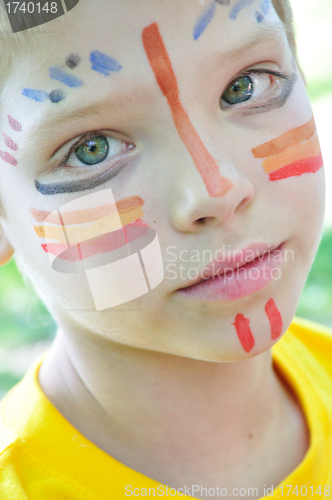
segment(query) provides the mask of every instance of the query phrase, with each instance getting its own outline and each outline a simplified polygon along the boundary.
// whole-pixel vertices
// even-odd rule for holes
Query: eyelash
[[[124,140],[109,134],[107,134],[103,131],[95,130],[97,131],[92,131],[81,136],[72,144],[69,150],[65,155],[61,161],[55,167],[55,171],[63,171],[63,173],[68,174],[72,176],[77,176],[83,172],[81,171],[88,172],[86,171],[92,172],[96,170],[100,170],[101,166],[108,162],[114,163],[112,167],[107,167],[113,169],[120,164],[122,165],[124,162],[123,154],[121,153],[117,154],[112,157],[108,157],[103,161],[94,165],[85,165],[81,167],[75,167],[66,164],[71,156],[72,156],[80,145],[90,139],[97,136],[102,136],[106,138],[110,138],[118,140],[122,142],[127,148],[122,152],[126,153],[134,149],[135,145]]]
[[[223,95],[227,88],[238,79],[244,77],[249,77],[255,75],[268,75],[283,80],[282,84],[277,89],[266,91],[272,95],[269,101],[265,102],[265,104],[260,106],[251,106],[258,101],[266,98],[266,92],[256,98],[250,99],[241,103],[230,105],[222,105],[222,95],[220,101],[220,106],[222,110],[230,110],[228,109],[237,110],[252,109],[254,113],[261,109],[262,110],[271,103],[274,99],[278,99],[284,89],[285,83],[289,82],[291,85],[292,79],[293,81],[292,75],[287,75],[281,72],[265,68],[255,68],[247,70],[241,72],[234,78],[227,85],[225,89],[222,94]],[[275,91],[273,96],[273,90]]]

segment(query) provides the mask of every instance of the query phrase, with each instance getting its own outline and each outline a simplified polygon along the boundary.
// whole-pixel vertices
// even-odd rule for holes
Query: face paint
[[[253,2],[255,0],[239,0],[232,8],[229,15],[232,20],[236,20],[237,17],[241,10],[246,7],[250,6]]]
[[[77,54],[70,54],[66,59],[66,65],[71,69],[73,69],[78,66],[81,60],[81,57]]]
[[[264,21],[265,17],[269,11],[270,7],[270,0],[262,0],[260,4],[260,8],[262,12],[256,11],[255,13],[257,22],[260,23]]]
[[[303,125],[290,130],[291,131],[286,132],[278,137],[253,149],[252,151],[255,158],[263,158],[283,152],[287,148],[295,146],[300,143],[310,139],[315,133],[316,129],[314,119],[313,117],[310,121]]]
[[[259,23],[263,22],[265,18],[263,14],[259,12],[256,11],[255,13],[257,22]]]
[[[268,157],[263,163],[263,167],[266,173],[272,172],[292,163],[308,158],[316,156],[320,154],[320,147],[318,137],[316,134],[314,137],[305,142],[301,143],[297,146],[291,148],[287,148],[284,152]]]
[[[266,158],[263,163],[264,171],[269,174],[269,180],[274,181],[279,180],[308,173],[314,173],[324,166],[313,117],[309,122],[300,127],[294,128],[275,139],[264,144],[252,150],[253,154],[255,158]]]
[[[93,51],[90,55],[90,60],[92,69],[108,77],[112,72],[117,72],[122,68],[120,64],[114,59],[99,51]]]
[[[48,96],[49,100],[54,103],[57,103],[61,101],[65,98],[65,94],[62,89],[57,89],[52,91],[51,91],[49,95]]]
[[[9,115],[7,115],[9,124],[10,126],[13,130],[18,132],[22,131],[22,125],[16,120]]]
[[[35,180],[35,186],[37,190],[43,195],[49,196],[52,195],[69,193],[80,192],[87,190],[93,189],[107,182],[117,175],[117,174],[121,169],[124,165],[124,162],[118,161],[120,162],[111,169],[107,171],[102,174],[99,174],[89,179],[58,184],[59,183],[49,184],[42,184]]]
[[[116,204],[111,189],[106,189],[70,202],[49,214],[32,208],[31,212],[39,219],[46,216],[43,232],[46,242],[43,246],[44,251],[48,253],[54,271],[62,273],[85,273],[96,310],[100,311],[127,302],[147,293],[158,285],[164,277],[164,270],[160,246],[156,232],[139,219],[122,227],[122,221],[131,221],[138,215],[143,215],[142,207],[143,200],[136,196],[122,200]],[[62,239],[62,243],[53,243],[58,236]],[[88,223],[81,218],[88,214]],[[92,219],[93,213],[98,219]],[[61,237],[59,231],[64,232]]]
[[[269,14],[268,13],[271,5],[270,0],[262,0],[260,4],[260,8],[263,14],[265,15]]]
[[[212,157],[205,147],[189,119],[188,115],[183,107],[179,97],[179,91],[176,78],[165,46],[159,31],[158,25],[155,22],[143,30],[142,36],[144,48],[150,64],[158,84],[161,90],[167,99],[172,115],[175,126],[181,139],[187,148],[206,186],[210,196],[223,196],[234,186],[229,180],[221,176],[217,165]]]
[[[128,224],[121,229],[101,237],[94,238],[89,241],[82,242],[72,246],[66,244],[56,243],[49,243],[41,245],[45,252],[57,256],[62,260],[71,262],[75,262],[95,256],[115,251],[143,236],[147,235],[149,230],[148,226],[140,219],[131,224]]]
[[[12,140],[7,134],[3,133],[4,140],[7,147],[14,151],[17,151],[18,149],[18,148],[17,144],[12,141]]]
[[[62,245],[75,245],[79,242],[90,240],[104,233],[107,227],[107,233],[138,222],[139,227],[144,225],[141,220],[144,214],[142,208],[144,202],[139,196],[133,196],[122,200],[116,203],[93,207],[88,209],[69,212],[66,212],[60,217],[57,212],[50,213],[37,210],[33,208],[30,211],[36,220],[41,221],[47,220],[48,223],[53,225],[36,226],[34,227],[36,234],[40,237],[58,241]],[[58,246],[53,249],[61,250],[62,246]]]
[[[244,350],[248,353],[252,350],[255,345],[255,341],[253,336],[249,325],[250,321],[247,317],[246,319],[242,314],[237,314],[234,325],[236,329],[237,334],[241,344]]]
[[[48,94],[45,92],[41,90],[30,89],[28,88],[24,88],[22,92],[23,95],[38,102],[45,102],[48,98]]]
[[[61,82],[70,87],[78,87],[82,86],[84,82],[80,79],[63,71],[61,67],[59,66],[54,66],[49,69],[49,74],[50,78],[57,80]]]
[[[118,201],[115,205],[118,211],[122,226],[130,223],[134,220],[133,217],[140,219],[143,215],[142,207],[144,202],[140,196],[134,196]],[[114,204],[105,204],[107,205],[71,212],[66,212],[66,220],[67,224],[80,224],[86,222],[93,222],[98,219],[101,218],[114,211]],[[31,208],[30,212],[37,222],[45,222],[47,217],[49,223],[57,224],[57,217],[52,217],[52,213]]]
[[[274,340],[278,339],[281,336],[283,324],[281,315],[272,297],[266,304],[265,306],[265,310],[271,325],[271,339]]]
[[[217,1],[213,0],[212,1],[207,7],[201,16],[198,20],[194,28],[193,35],[195,40],[197,40],[205,30],[210,23],[213,19],[216,11],[216,2]]]
[[[4,152],[0,150],[0,158],[7,163],[12,165],[15,166],[17,165],[17,161],[16,160],[13,156],[6,152]]]

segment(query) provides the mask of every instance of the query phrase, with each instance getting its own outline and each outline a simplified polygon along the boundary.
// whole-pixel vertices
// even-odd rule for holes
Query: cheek
[[[41,240],[40,249],[49,257],[50,272],[57,284],[63,288],[62,293],[66,294],[68,283],[68,274],[73,278],[69,286],[70,293],[76,290],[86,308],[89,301],[91,311],[102,311],[128,302],[146,294],[160,283],[165,275],[157,233],[144,222],[143,199],[138,196],[129,197],[115,202],[110,188],[99,192],[84,196],[66,204],[51,212],[46,212],[34,207],[29,211],[37,223],[34,227],[35,234]],[[86,300],[82,300],[83,291]]]

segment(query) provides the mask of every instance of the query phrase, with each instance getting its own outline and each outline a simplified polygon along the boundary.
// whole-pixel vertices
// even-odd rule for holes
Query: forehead
[[[82,0],[71,13],[50,24],[51,30],[38,35],[38,41],[32,44],[28,54],[14,67],[7,90],[7,101],[12,102],[16,91],[21,112],[30,117],[31,123],[36,122],[36,116],[41,123],[49,112],[49,108],[35,108],[31,114],[31,99],[22,96],[22,88],[42,89],[43,95],[49,94],[58,87],[66,87],[66,106],[52,106],[52,119],[60,118],[66,113],[71,113],[89,103],[94,105],[115,96],[117,100],[109,103],[113,110],[123,112],[136,101],[146,104],[150,99],[150,90],[156,83],[147,59],[142,40],[142,31],[153,22],[157,24],[180,84],[195,94],[194,81],[203,87],[212,77],[219,78],[223,72],[231,79],[234,71],[244,69],[233,65],[246,53],[257,52],[258,43],[263,52],[262,60],[273,58],[273,53],[288,45],[284,29],[269,0],[252,0],[247,1],[231,0],[154,0],[99,0],[95,2]],[[73,80],[59,83],[55,72],[60,70],[68,74]],[[258,63],[256,55],[248,64]],[[265,20],[257,19],[258,10]],[[113,71],[106,67],[114,62]],[[75,68],[75,57],[81,62]],[[50,70],[54,71],[51,80]]]

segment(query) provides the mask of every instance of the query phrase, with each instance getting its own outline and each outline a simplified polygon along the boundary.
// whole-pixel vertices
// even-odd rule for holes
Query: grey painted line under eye
[[[244,116],[247,116],[251,114],[258,114],[267,112],[273,109],[281,108],[287,102],[288,98],[292,92],[295,83],[297,79],[297,74],[295,71],[287,80],[281,93],[281,94],[274,99],[268,104],[262,107],[252,108],[248,111],[243,113]]]
[[[113,178],[119,171],[122,168],[123,164],[118,168],[114,168],[92,179],[63,183],[42,184],[35,180],[35,186],[38,192],[39,192],[43,195],[49,196],[52,195],[70,193],[79,192],[93,189],[105,183]]]

